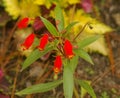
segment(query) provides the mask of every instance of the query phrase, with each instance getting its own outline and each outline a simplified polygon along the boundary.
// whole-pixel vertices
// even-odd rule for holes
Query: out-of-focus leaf
[[[68,66],[70,65],[68,61],[66,65],[64,65],[63,78],[63,86],[65,98],[72,98],[73,94],[74,83],[73,74],[73,73],[70,67]]]
[[[88,62],[92,64],[94,64],[91,58],[87,52],[81,49],[79,49],[75,51],[77,55],[78,55],[82,58]]]
[[[53,1],[51,0],[34,0],[34,3],[37,5],[43,5],[47,7],[49,9],[51,6],[54,0]]]
[[[57,28],[58,26],[58,31],[61,32],[64,28],[64,19],[63,15],[62,10],[58,4],[55,9],[55,19],[57,23],[58,21]]]
[[[71,19],[74,21],[78,21],[79,23],[75,26],[72,28],[72,31],[76,36],[84,26],[86,23],[90,23],[90,24],[86,26],[86,27],[80,35],[78,39],[82,40],[83,39],[92,35],[99,34],[104,34],[110,32],[114,31],[113,30],[112,28],[99,21],[94,18],[93,18],[88,14],[87,14],[82,10],[76,10],[72,15],[70,14],[74,11],[71,9],[67,12],[69,13],[65,13],[65,23],[69,24],[70,22],[71,24]],[[88,51],[90,50],[90,52],[98,52],[104,55],[105,55],[109,54],[107,53],[107,49],[105,44],[104,37],[102,40],[102,43],[100,39],[98,39],[100,40],[95,42],[88,48],[85,49]]]
[[[108,56],[108,50],[104,37],[102,37],[100,38],[86,47],[85,48],[86,51],[89,52],[94,52],[92,51],[100,53],[106,56],[107,54]]]
[[[71,4],[75,4],[80,3],[80,0],[68,0],[68,3]]]
[[[42,17],[41,18],[41,19],[46,27],[52,35],[56,36],[60,35],[59,34],[56,29],[53,25],[52,23],[51,23],[46,19]]]
[[[34,85],[30,87],[24,89],[16,93],[16,95],[20,95],[18,96],[29,94],[39,93],[48,91],[56,87],[62,83],[62,80],[58,80],[56,81],[55,81],[47,83],[40,84]]]
[[[3,0],[4,5],[5,9],[9,14],[11,16],[12,16],[13,19],[17,19],[19,16],[24,17],[32,17],[32,18],[40,15],[40,11],[38,10],[40,10],[38,6],[33,3],[33,0]]]
[[[93,89],[86,81],[82,80],[77,80],[77,81],[81,87],[85,89],[92,97],[93,98],[97,98],[95,93]]]
[[[71,16],[74,21],[78,21],[79,23],[80,24],[76,24],[78,25],[74,27],[73,30],[75,33],[79,32],[82,27],[83,29],[83,27],[86,23],[90,23],[89,26],[88,26],[84,29],[83,33],[84,33],[88,34],[86,36],[90,34],[105,34],[105,33],[113,31],[114,30],[110,27],[99,21],[94,18],[93,18],[88,14],[87,14],[82,10],[77,10],[73,16],[69,15],[71,14],[72,9],[71,11],[70,9],[69,14],[67,14],[69,18],[70,19],[71,19],[70,16]],[[71,20],[68,21],[72,22],[71,21]],[[88,27],[91,26],[91,28]]]
[[[29,66],[31,65],[29,64],[31,64],[41,57],[45,55],[47,53],[53,49],[53,47],[50,46],[46,47],[47,48],[43,51],[41,51],[38,49],[34,50],[27,58],[23,63],[22,66],[22,70],[23,70]]]
[[[18,6],[18,1],[16,0],[3,0],[3,1],[5,8],[5,9],[9,14],[10,15],[15,19],[20,15],[20,8]]]
[[[69,24],[65,29],[66,33],[65,31],[64,36],[66,36],[70,31],[72,27],[78,23],[79,22],[73,22]]]
[[[85,39],[78,41],[78,46],[79,48],[83,48],[87,46],[95,41],[101,37],[101,35],[96,35],[94,36],[85,38]]]

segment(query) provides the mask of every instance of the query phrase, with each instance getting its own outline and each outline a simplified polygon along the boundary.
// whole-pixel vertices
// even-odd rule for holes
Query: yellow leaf
[[[53,2],[54,1],[48,0],[34,0],[34,3],[38,5],[44,5],[49,9],[51,6]]]
[[[21,14],[20,12],[21,16],[25,16],[30,17],[32,18],[40,15],[40,11],[39,6],[35,5],[33,2],[33,0],[23,0],[20,2]]]
[[[68,0],[69,5],[70,4],[73,4],[80,3],[80,0]]]
[[[47,0],[34,0],[34,3],[40,5],[46,4],[45,3],[45,1]]]
[[[19,16],[24,17],[35,17],[39,15],[40,15],[40,10],[38,6],[33,3],[33,0],[3,0],[4,6],[5,6],[5,10],[9,13],[9,15],[13,17],[13,19],[15,19],[19,17]]]
[[[112,28],[97,20],[93,18],[89,15],[85,13],[84,12],[83,10],[79,10],[75,11],[74,10],[72,7],[69,12],[65,13],[67,14],[63,16],[67,17],[66,16],[68,17],[64,19],[66,20],[64,21],[68,24],[72,21],[78,21],[79,23],[74,26],[71,32],[76,35],[77,35],[84,26],[85,24],[90,23],[90,25],[92,28],[92,29],[88,26],[86,26],[86,27],[83,31],[81,35],[79,36],[78,40],[85,39],[83,38],[88,37],[94,34],[103,34],[113,31],[113,29]],[[106,39],[102,38],[100,39],[95,42],[91,44],[87,47],[86,48],[85,47],[86,51],[93,52],[98,52],[104,55],[105,55],[109,54],[107,52],[108,49],[107,48],[104,40]]]
[[[105,41],[104,37],[101,37],[101,38],[89,45],[84,49],[89,52],[94,52],[92,51],[97,52],[106,56],[108,55],[108,51]]]
[[[13,16],[14,20],[15,19],[20,15],[20,8],[18,7],[19,5],[17,0],[3,0],[4,6],[5,6],[5,10],[9,13],[9,15]]]
[[[92,26],[92,29],[88,28],[87,26],[87,29],[86,27],[84,31],[88,33],[99,34],[103,34],[109,32],[111,32],[113,29],[99,21],[94,18],[93,18],[89,15],[85,13],[81,10],[78,10],[73,14],[72,19],[75,21],[79,21],[79,24],[76,24],[78,25],[74,27],[74,32],[76,33],[80,31],[80,27],[81,29],[86,23],[90,23],[90,26]]]

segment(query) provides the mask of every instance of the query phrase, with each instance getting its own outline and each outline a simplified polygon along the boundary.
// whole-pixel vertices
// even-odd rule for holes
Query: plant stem
[[[79,95],[75,87],[74,87],[73,91],[74,90],[75,97],[78,98],[79,98]]]
[[[90,22],[89,22],[87,23],[86,23],[78,34],[77,34],[73,40],[73,43],[78,37],[84,30],[87,26],[88,25],[90,25]]]
[[[17,80],[18,75],[20,67],[19,64],[17,64],[15,77],[14,80],[13,87],[11,95],[11,98],[14,98],[16,86]]]

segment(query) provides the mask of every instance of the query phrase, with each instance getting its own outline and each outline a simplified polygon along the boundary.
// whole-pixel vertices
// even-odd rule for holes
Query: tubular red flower
[[[74,56],[73,51],[73,47],[69,40],[65,40],[64,47],[63,47],[65,54],[68,58],[72,58]]]
[[[60,72],[62,65],[62,61],[61,56],[56,56],[56,58],[54,62],[54,71],[56,74]]]
[[[17,25],[19,29],[22,29],[27,27],[28,26],[29,18],[26,17],[24,18],[23,19],[19,21]]]
[[[44,49],[48,42],[48,36],[49,38],[48,34],[44,34],[40,40],[40,43],[38,47],[39,50],[44,50]]]
[[[25,40],[23,44],[20,45],[23,46],[23,50],[29,49],[33,42],[34,42],[35,34],[33,33],[31,33]]]

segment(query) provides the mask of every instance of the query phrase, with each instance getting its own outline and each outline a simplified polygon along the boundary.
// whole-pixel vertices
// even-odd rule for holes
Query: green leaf
[[[59,36],[59,34],[53,24],[46,19],[42,17],[40,17],[46,27],[51,34],[55,36]]]
[[[80,98],[84,98],[87,93],[86,89],[84,89],[81,85],[80,94]],[[91,82],[86,80],[84,81],[86,82],[90,85]]]
[[[77,66],[78,62],[78,56],[76,54],[71,60],[70,58],[70,63],[69,67],[70,67],[73,73],[74,73],[75,70]]]
[[[87,46],[95,41],[101,37],[101,35],[94,35],[96,36],[89,37],[82,40],[78,42],[78,46],[81,48],[83,48]]]
[[[87,52],[82,49],[79,49],[75,51],[75,53],[88,62],[94,65],[94,64],[91,58]]]
[[[44,51],[40,51],[39,49],[34,50],[27,58],[23,63],[22,66],[22,70],[26,69],[27,67],[38,59],[43,56],[47,53],[53,49],[53,47],[49,46],[48,45]]]
[[[63,82],[62,80],[58,80],[56,81],[55,81],[47,83],[40,84],[34,85],[30,87],[24,89],[16,93],[16,95],[20,95],[18,96],[29,94],[37,93],[46,92],[50,90],[51,90],[59,85]]]
[[[35,38],[33,45],[35,48],[39,43],[39,39],[37,38]]]
[[[81,87],[82,87],[93,97],[91,98],[96,98],[96,95],[93,89],[86,81],[82,80],[77,80],[77,81]]]
[[[55,20],[59,22],[57,25],[59,33],[60,32],[64,29],[64,19],[63,15],[62,10],[58,4],[55,8]]]
[[[65,98],[72,98],[73,94],[74,83],[73,74],[73,73],[69,66],[69,65],[68,61],[66,65],[64,65],[63,79],[63,86]]]
[[[64,33],[64,36],[66,36],[69,32],[72,27],[79,22],[73,22],[69,24],[65,29],[66,33]]]

